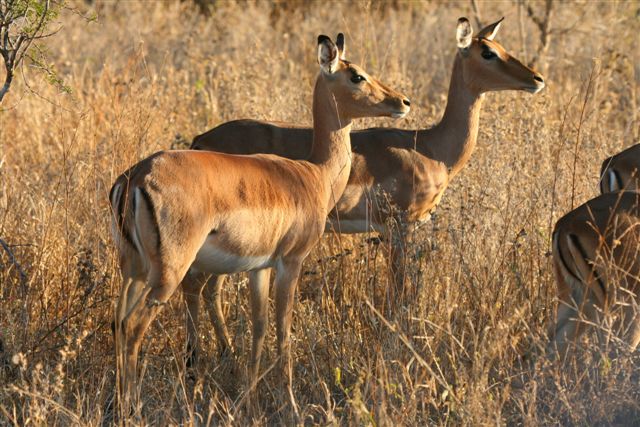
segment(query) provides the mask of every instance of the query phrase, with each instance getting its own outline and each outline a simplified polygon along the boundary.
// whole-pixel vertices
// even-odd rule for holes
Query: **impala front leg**
[[[276,270],[276,277],[274,282],[275,292],[276,327],[277,331],[278,351],[280,358],[280,374],[288,378],[290,370],[290,340],[289,340],[293,310],[296,287],[301,269],[302,261],[297,259],[293,261],[281,261]]]
[[[411,241],[409,234],[407,223],[404,219],[399,218],[391,226],[388,234],[389,242],[389,288],[387,294],[386,302],[387,307],[385,311],[387,315],[391,315],[395,311],[394,306],[401,306],[405,303],[406,291],[405,286],[407,279],[407,258],[408,248]]]
[[[267,330],[268,318],[269,277],[270,271],[268,268],[250,272],[249,277],[249,283],[251,307],[252,327],[253,336],[252,351],[249,372],[250,390],[256,385],[259,377],[258,372],[264,342]]]

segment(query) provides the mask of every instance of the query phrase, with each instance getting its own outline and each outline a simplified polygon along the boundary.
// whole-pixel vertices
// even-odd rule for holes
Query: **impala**
[[[119,254],[123,285],[116,309],[116,350],[122,400],[127,406],[136,389],[138,352],[146,329],[177,288],[189,269],[203,273],[223,274],[250,271],[249,283],[253,337],[249,376],[252,386],[256,382],[267,323],[269,268],[275,268],[275,304],[279,363],[282,370],[290,365],[289,337],[295,290],[302,262],[323,233],[326,217],[346,187],[351,163],[350,134],[353,119],[369,116],[403,117],[409,110],[409,101],[342,57],[340,37],[337,46],[327,36],[318,36],[318,60],[321,68],[315,84],[313,99],[313,145],[308,161],[296,161],[271,155],[240,156],[193,150],[159,152],[143,160],[118,177],[110,192],[114,236]]]
[[[429,219],[430,213],[439,202],[450,181],[466,164],[475,148],[484,93],[503,90],[523,90],[534,94],[544,87],[543,77],[511,56],[495,39],[502,20],[487,26],[474,37],[467,18],[459,18],[456,35],[458,49],[454,60],[447,104],[441,122],[432,128],[423,130],[406,130],[387,128],[379,128],[355,131],[351,134],[353,153],[351,173],[344,193],[329,216],[326,229],[333,229],[343,233],[356,233],[376,231],[386,234],[391,244],[390,264],[393,281],[400,294],[404,285],[405,238],[415,226]],[[232,153],[273,153],[293,158],[304,158],[309,152],[312,142],[312,130],[293,125],[279,124],[250,120],[240,120],[223,124],[195,138],[191,148]],[[221,308],[220,290],[225,278],[218,276],[212,278],[204,293],[222,353],[230,350],[228,336]],[[197,325],[198,299],[188,296],[189,321]],[[389,300],[393,305],[396,289],[391,289]],[[190,335],[189,342],[192,349],[197,337]],[[397,209],[388,210],[388,199]],[[191,276],[190,281],[203,280]]]
[[[619,153],[604,160],[602,164],[600,176],[600,189],[602,194],[621,190],[636,190],[640,189],[638,172],[640,168],[640,144],[635,145],[626,149]]]
[[[602,319],[612,319],[612,331],[620,335],[633,351],[640,341],[640,318],[638,312],[640,281],[640,194],[631,190],[600,195],[568,213],[556,223],[553,235],[553,262],[558,288],[558,303],[555,328],[551,335],[551,356],[557,350],[561,358],[565,358],[570,344],[590,325],[599,325]]]

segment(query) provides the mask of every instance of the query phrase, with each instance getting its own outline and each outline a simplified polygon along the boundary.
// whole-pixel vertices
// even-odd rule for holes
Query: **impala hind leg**
[[[188,369],[197,367],[199,352],[199,346],[198,329],[200,305],[200,296],[206,284],[207,274],[189,271],[185,276],[182,282],[182,289],[187,311],[186,314],[186,323],[187,337],[185,361]]]
[[[622,315],[623,339],[629,345],[630,351],[634,352],[640,343],[640,305],[634,296],[633,298],[627,298],[630,300],[624,308]]]
[[[222,357],[233,353],[233,349],[222,309],[222,290],[226,277],[225,275],[213,275],[208,281],[204,289],[203,294],[208,313],[215,332],[218,343],[219,352]]]
[[[136,252],[129,253],[124,247],[120,260],[121,273],[123,278],[122,286],[119,298],[116,306],[114,320],[112,323],[112,330],[114,337],[114,341],[117,372],[121,373],[117,377],[117,400],[121,403],[120,407],[122,411],[121,415],[128,416],[130,413],[129,405],[130,397],[128,392],[130,388],[127,383],[124,373],[125,373],[126,365],[124,356],[126,347],[126,337],[122,327],[123,321],[126,316],[129,301],[133,302],[139,299],[145,287],[147,274],[142,261]]]
[[[269,281],[270,269],[262,269],[250,272],[249,277],[249,285],[251,309],[252,327],[252,334],[253,338],[252,347],[251,358],[249,366],[249,379],[250,385],[249,389],[254,388],[258,380],[259,366],[268,324],[268,307]]]
[[[132,400],[135,408],[137,401],[137,361],[141,343],[145,332],[152,321],[177,288],[182,277],[173,271],[152,266],[149,273],[146,287],[141,281],[133,281],[128,287],[127,292],[122,292],[120,300],[116,327],[120,329],[118,354],[120,365],[120,375],[123,393],[122,397],[124,416],[129,413],[129,409]]]
[[[551,341],[547,352],[552,360],[558,355],[563,360],[566,356],[569,344],[573,342],[577,336],[579,332],[578,318],[579,314],[575,306],[575,302],[559,300],[556,314],[556,323],[550,334]]]
[[[579,286],[572,287],[571,300],[560,300],[558,303],[556,326],[552,337],[552,341],[549,349],[552,360],[556,352],[561,360],[565,360],[568,356],[569,347],[576,342],[577,338],[584,332],[589,322],[597,322],[598,318],[598,314],[595,303],[588,291],[586,291],[580,282]]]

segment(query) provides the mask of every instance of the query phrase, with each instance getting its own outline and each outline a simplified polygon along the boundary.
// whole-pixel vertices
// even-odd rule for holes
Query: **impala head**
[[[398,118],[404,117],[410,111],[410,102],[408,98],[386,86],[358,66],[349,62],[345,58],[345,49],[344,36],[340,32],[335,44],[326,35],[319,35],[318,40],[318,61],[320,65],[321,72],[320,76],[324,81],[339,107],[340,116],[350,119],[383,116]]]
[[[463,68],[463,77],[466,84],[481,93],[490,91],[511,90],[522,90],[535,93],[541,90],[545,85],[542,75],[521,63],[518,59],[513,57],[498,43],[494,39],[500,27],[503,18],[496,22],[485,27],[473,37],[470,22],[464,17],[458,20],[456,35],[459,52]]]

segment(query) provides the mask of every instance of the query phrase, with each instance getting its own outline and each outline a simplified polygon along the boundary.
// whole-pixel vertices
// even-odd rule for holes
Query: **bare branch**
[[[550,28],[553,8],[553,0],[545,0],[545,7],[543,16],[541,18],[536,14],[531,5],[527,0],[522,0],[522,4],[526,11],[528,16],[537,27],[540,33],[540,43],[536,52],[533,58],[529,63],[530,66],[535,65],[541,57],[545,56],[550,45],[552,32]]]
[[[9,257],[9,260],[12,265],[14,265],[19,275],[21,284],[25,284],[27,280],[27,276],[26,274],[18,262],[10,247],[4,240],[0,239],[0,246],[2,247]]]
[[[475,22],[479,30],[483,28],[481,14],[477,3],[476,0],[471,0],[472,10],[473,8]]]

